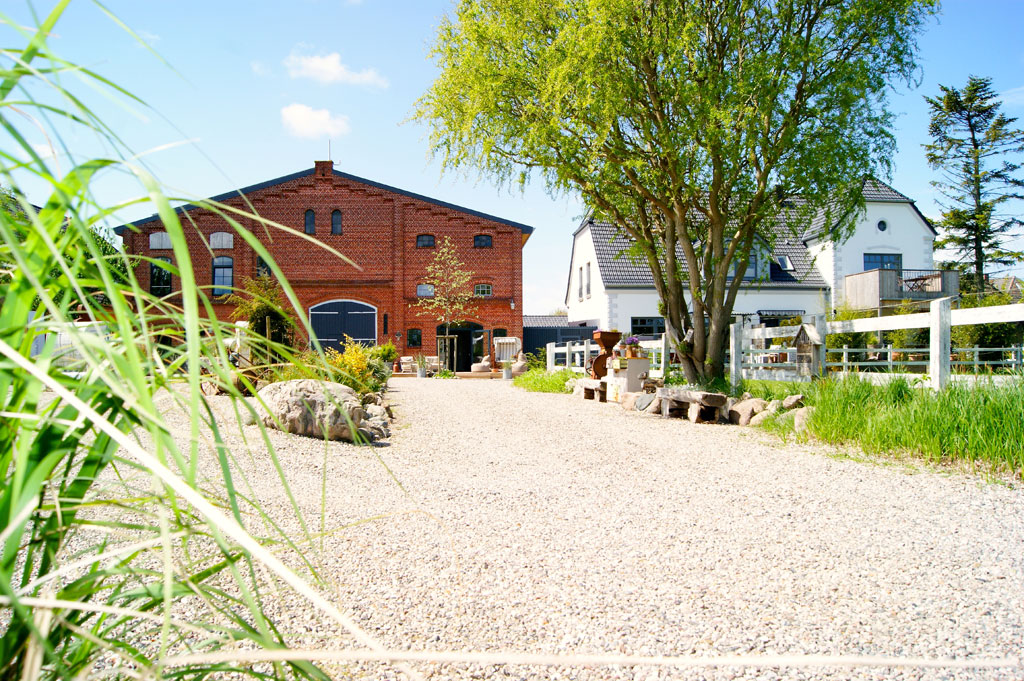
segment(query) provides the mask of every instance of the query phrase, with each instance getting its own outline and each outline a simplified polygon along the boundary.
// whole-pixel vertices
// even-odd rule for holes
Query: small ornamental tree
[[[1024,130],[1014,127],[1017,118],[1009,118],[999,111],[1001,104],[989,78],[970,76],[964,89],[940,85],[941,96],[926,99],[931,111],[929,130],[933,143],[924,145],[929,165],[941,172],[941,179],[932,183],[944,196],[941,226],[945,235],[935,246],[956,252],[964,271],[973,273],[965,288],[983,293],[986,264],[1008,266],[1024,260],[1024,253],[1005,249],[1006,240],[1023,224],[1018,217],[1005,214],[1006,203],[1024,198],[1024,181],[1020,172],[1024,166],[1018,160],[1024,149]]]
[[[432,260],[426,267],[427,274],[421,282],[433,288],[433,296],[420,298],[417,304],[421,311],[418,315],[432,317],[445,327],[445,335],[449,335],[450,325],[466,321],[469,315],[477,310],[473,290],[469,283],[473,275],[459,258],[455,244],[447,235],[442,240]]]
[[[231,319],[248,321],[251,337],[255,339],[262,337],[267,339],[266,355],[268,363],[281,355],[273,350],[274,344],[291,346],[293,335],[294,321],[283,311],[289,307],[278,280],[268,276],[261,276],[254,278],[247,278],[242,282],[241,293],[231,293],[226,302],[235,306],[231,314]]]

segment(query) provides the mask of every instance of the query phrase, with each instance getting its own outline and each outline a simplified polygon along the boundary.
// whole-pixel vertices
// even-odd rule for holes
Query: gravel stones
[[[265,509],[309,553],[335,604],[386,646],[399,649],[541,653],[676,655],[797,654],[987,657],[1018,656],[1024,631],[1024,496],[1021,489],[946,470],[916,472],[824,455],[833,451],[818,443],[780,443],[778,437],[751,429],[706,427],[674,419],[639,418],[616,407],[560,394],[528,393],[501,381],[390,381],[401,420],[387,447],[364,448],[270,432],[298,504],[310,522],[320,518],[322,480],[329,479],[324,514],[327,531],[307,544],[275,469],[263,456],[237,458]],[[740,668],[546,667],[523,665],[417,665],[412,666],[431,679],[635,679],[913,680],[1022,679],[1022,669]],[[355,645],[287,591],[271,605],[294,646],[336,648]],[[401,678],[390,664],[363,662],[330,668],[335,678]],[[213,453],[201,464],[210,477],[217,475],[218,461]],[[301,567],[301,559],[282,545],[281,558]],[[228,433],[232,448],[245,446]]]

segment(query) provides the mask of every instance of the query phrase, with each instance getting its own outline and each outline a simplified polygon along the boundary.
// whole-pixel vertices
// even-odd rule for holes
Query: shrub
[[[513,385],[528,391],[535,392],[562,393],[572,392],[566,388],[566,384],[569,379],[582,377],[569,369],[564,369],[550,373],[542,369],[530,369],[513,380]]]
[[[381,358],[373,356],[373,349],[368,349],[348,338],[342,353],[330,347],[326,352],[326,364],[322,363],[318,355],[312,351],[306,351],[295,356],[292,363],[285,365],[276,373],[272,380],[279,381],[307,378],[337,382],[349,386],[361,394],[382,391],[386,386],[386,382],[391,374],[390,366]]]
[[[388,340],[384,344],[372,347],[369,351],[371,358],[378,359],[391,366],[399,356],[398,351],[392,341]]]

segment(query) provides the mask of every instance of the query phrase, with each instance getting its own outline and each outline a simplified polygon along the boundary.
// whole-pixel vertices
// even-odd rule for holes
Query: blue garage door
[[[314,333],[325,350],[329,348],[342,349],[346,335],[357,342],[368,345],[376,345],[376,309],[369,305],[353,301],[332,301],[314,306],[310,310],[311,325]]]

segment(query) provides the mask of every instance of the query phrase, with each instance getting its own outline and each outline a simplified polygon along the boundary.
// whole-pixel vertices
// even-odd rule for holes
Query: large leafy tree
[[[634,254],[649,263],[663,305],[667,332],[684,358],[684,369],[691,382],[722,376],[730,315],[743,278],[753,246],[770,247],[779,233],[780,215],[794,235],[812,221],[838,233],[847,228],[861,200],[862,176],[888,168],[894,145],[885,93],[890,79],[914,79],[916,35],[937,4],[930,0],[461,0],[454,17],[442,22],[434,54],[442,73],[417,105],[416,117],[432,125],[432,145],[448,167],[475,166],[501,181],[526,181],[533,171],[541,175],[551,191],[577,193],[600,217],[611,220],[635,243]]]
[[[1011,265],[1024,259],[1024,253],[1005,249],[1005,241],[1022,223],[1019,218],[1005,214],[1006,203],[1022,198],[1024,183],[1019,174],[1023,164],[1017,162],[1024,151],[1024,130],[1013,127],[1017,119],[1007,117],[999,111],[1001,104],[989,78],[970,76],[963,90],[940,85],[941,95],[933,98],[926,97],[931,113],[929,128],[933,143],[925,145],[928,164],[942,173],[942,179],[933,183],[945,197],[941,224],[945,235],[935,246],[953,251],[968,271],[974,270],[970,288],[983,292],[986,265]]]

